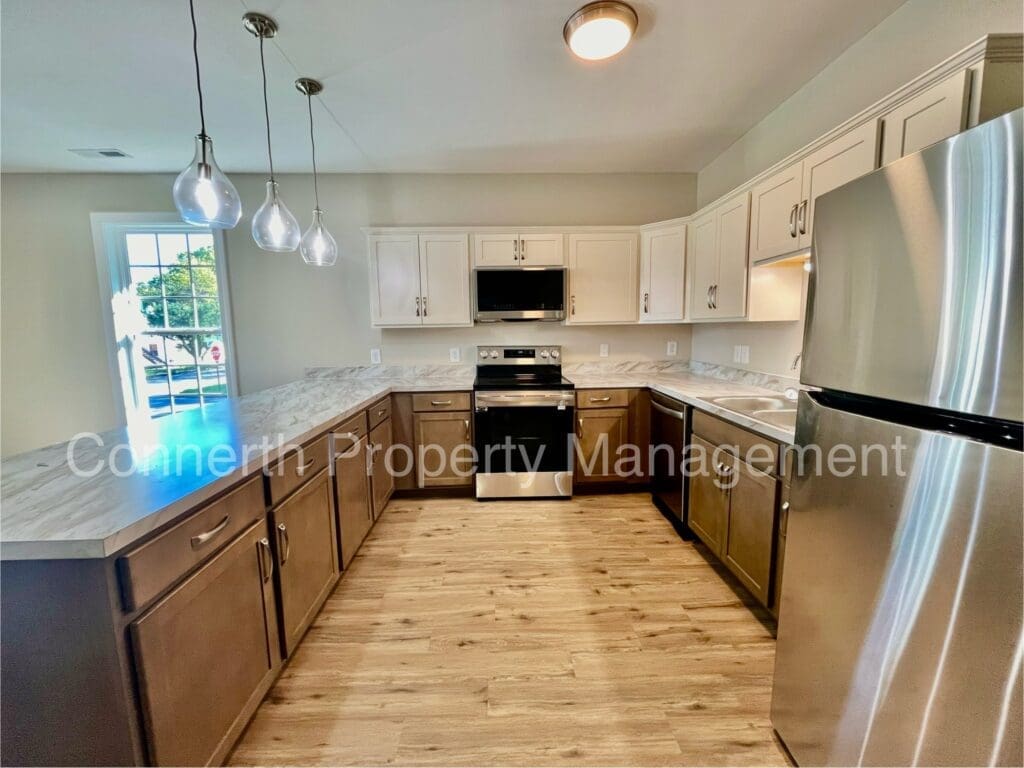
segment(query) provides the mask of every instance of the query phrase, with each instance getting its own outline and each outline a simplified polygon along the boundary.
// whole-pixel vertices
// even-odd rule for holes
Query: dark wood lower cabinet
[[[462,486],[473,484],[471,457],[472,437],[470,411],[440,411],[414,414],[414,431],[418,457],[422,455],[422,462],[417,459],[418,483],[419,488]]]
[[[364,438],[354,443],[350,441],[337,446],[335,465],[336,496],[338,513],[342,568],[347,568],[373,524],[369,477],[367,471],[367,440]]]
[[[763,605],[769,605],[772,570],[773,538],[775,534],[775,515],[778,481],[775,477],[762,473],[739,460],[735,466],[736,477],[734,486],[728,490],[729,507],[727,528],[721,557],[727,566]]]
[[[203,765],[222,762],[273,680],[281,661],[272,578],[274,564],[265,521],[254,525],[130,625],[150,761],[158,765]]]
[[[705,459],[703,463],[706,471],[695,472],[689,479],[689,498],[688,502],[689,526],[711,550],[717,556],[722,557],[728,514],[728,500],[727,493],[717,481],[718,477],[713,468],[715,447],[706,441],[694,435],[691,441],[693,446],[704,453]]]
[[[629,442],[629,410],[625,407],[605,407],[603,408],[580,409],[576,411],[577,424],[578,454],[576,458],[576,472],[580,483],[611,481],[620,479],[615,472],[615,465],[619,457],[618,449]]]
[[[378,519],[395,489],[395,482],[394,475],[388,468],[386,457],[388,451],[392,446],[392,425],[390,419],[386,419],[371,430],[369,438],[369,444],[372,448],[372,455],[370,460],[373,519]]]
[[[331,489],[330,474],[324,470],[271,512],[279,577],[284,648],[287,655],[291,654],[336,583],[339,573],[335,511]]]

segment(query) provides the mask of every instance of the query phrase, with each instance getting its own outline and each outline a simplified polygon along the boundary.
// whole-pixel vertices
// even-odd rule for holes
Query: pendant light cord
[[[267,83],[264,53],[264,37],[260,36],[260,58],[263,87],[263,96],[265,112],[268,157],[270,170],[270,181],[275,182],[271,144],[271,132],[269,116],[269,109],[267,91]]]
[[[317,174],[316,157],[315,141],[312,110],[311,103],[312,99],[311,95],[307,94],[307,98],[310,126],[311,149],[314,187],[315,207],[318,211],[320,208],[319,203]]]
[[[206,164],[206,142],[207,136],[205,126],[205,120],[203,94],[201,84],[199,56],[198,53],[198,38],[194,4],[194,0],[189,0],[191,22],[192,26],[192,43],[196,75],[196,81],[198,96],[201,127],[200,131],[202,150],[202,162]]]

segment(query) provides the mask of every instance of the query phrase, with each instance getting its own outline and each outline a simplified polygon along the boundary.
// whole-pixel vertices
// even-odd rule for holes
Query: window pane
[[[227,396],[227,387],[226,368],[223,366],[201,366],[199,370],[203,395],[205,400],[209,401],[213,399],[221,399]]]
[[[190,299],[167,299],[167,327],[184,328],[193,327],[195,323],[194,308],[194,300]]]
[[[219,303],[216,299],[197,299],[198,323],[198,327],[205,328],[213,328],[220,327],[221,323],[221,317]]]
[[[211,334],[201,334],[197,336],[198,354],[200,364],[223,366],[226,362],[225,346],[220,332]]]
[[[164,366],[166,362],[165,340],[163,336],[154,334],[142,334],[135,339],[135,343],[136,347],[140,352],[147,366],[153,365],[158,366]]]
[[[156,236],[151,234],[125,234],[128,262],[130,266],[141,265],[153,265],[158,264]]]
[[[170,365],[179,366],[194,366],[196,362],[194,351],[194,337],[183,335],[168,335],[166,340],[167,356],[167,361]]]
[[[189,234],[188,241],[192,264],[214,264],[214,256],[213,239],[211,234]]]
[[[211,267],[200,267],[192,267],[192,282],[195,295],[200,296],[207,296],[216,298],[218,296],[217,285],[217,278],[215,268]]]
[[[199,390],[198,373],[195,366],[175,366],[170,369],[171,389],[175,411],[179,405],[199,404]]]
[[[171,266],[175,264],[187,264],[188,260],[188,249],[186,235],[183,233],[162,233],[158,235],[158,240],[160,263],[165,266]]]
[[[167,368],[163,366],[146,366],[145,371],[145,390],[144,395],[147,399],[152,417],[157,417],[165,415],[171,412],[171,401],[168,382]]]
[[[159,298],[155,299],[143,299],[141,302],[141,309],[146,325],[151,328],[161,328],[166,327],[166,319],[163,299]]]
[[[173,296],[188,297],[192,296],[192,288],[189,268],[185,265],[174,265],[162,268],[162,282],[164,290],[164,295],[169,297]]]
[[[161,280],[159,267],[131,267],[130,271],[131,281],[134,286],[138,296],[157,296],[161,295]]]

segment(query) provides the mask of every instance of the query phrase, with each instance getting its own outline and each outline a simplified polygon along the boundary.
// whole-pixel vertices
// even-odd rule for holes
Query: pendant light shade
[[[315,203],[312,223],[303,235],[299,246],[302,257],[305,263],[316,266],[333,266],[337,260],[337,243],[323,223],[323,211],[319,205],[314,126],[312,110],[312,96],[320,93],[323,88],[321,82],[308,78],[299,78],[295,84],[297,89],[307,97],[307,104],[310,122],[310,134]]]
[[[217,165],[213,155],[212,142],[205,129],[205,120],[198,55],[197,34],[194,6],[194,0],[189,1],[193,36],[193,48],[201,127],[196,139],[195,155],[191,163],[179,174],[174,183],[172,193],[173,200],[182,218],[186,223],[220,229],[230,229],[237,225],[242,213],[240,198],[234,186]]]
[[[265,201],[253,217],[251,228],[252,235],[257,245],[262,249],[275,252],[286,252],[293,251],[299,246],[300,232],[298,223],[281,198],[274,174],[264,51],[265,40],[276,35],[277,25],[271,18],[259,13],[251,12],[245,14],[243,18],[244,28],[259,39],[262,82],[266,130],[269,171],[269,178],[266,185],[267,191]]]

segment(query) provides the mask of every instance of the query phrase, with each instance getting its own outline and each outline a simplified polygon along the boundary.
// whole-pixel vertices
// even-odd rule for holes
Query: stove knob
[[[551,350],[550,354],[551,358],[555,359],[559,358],[560,354],[558,350]]]
[[[497,350],[491,350],[488,356],[492,359],[496,359],[499,355]]]
[[[488,352],[485,350],[480,350],[479,354],[480,358],[484,359],[488,357]]]
[[[540,354],[541,358],[545,359],[549,357],[549,353],[548,350],[542,350]]]

